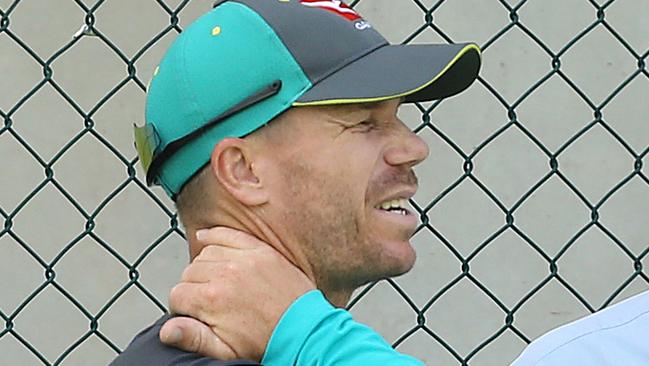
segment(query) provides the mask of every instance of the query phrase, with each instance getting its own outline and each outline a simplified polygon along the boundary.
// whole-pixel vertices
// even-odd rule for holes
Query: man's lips
[[[417,226],[418,222],[418,218],[411,210],[407,208],[399,210],[389,210],[379,209],[375,208],[373,211],[377,214],[378,218],[391,224],[398,226],[410,231],[414,231]]]
[[[387,221],[394,225],[399,226],[412,231],[416,228],[418,221],[417,217],[412,211],[408,202],[411,197],[413,197],[417,190],[417,186],[414,185],[401,188],[393,191],[383,197],[374,207],[374,209],[380,219]]]
[[[391,203],[395,201],[406,201],[406,204],[409,199],[413,197],[416,192],[418,187],[416,185],[410,186],[399,189],[392,192],[386,195],[377,202],[373,207],[378,208],[384,207],[386,203]]]

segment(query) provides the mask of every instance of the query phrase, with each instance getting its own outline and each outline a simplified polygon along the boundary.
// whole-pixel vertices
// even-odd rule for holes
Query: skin
[[[403,274],[413,267],[416,255],[409,241],[418,221],[411,211],[406,217],[375,208],[386,200],[412,197],[417,189],[417,180],[412,168],[429,155],[427,144],[396,117],[401,100],[393,99],[379,103],[292,108],[247,138],[221,140],[214,149],[209,164],[190,189],[200,193],[200,199],[179,200],[179,208],[189,239],[191,257],[207,264],[189,274],[184,274],[180,284],[172,292],[170,304],[179,313],[193,316],[212,326],[212,331],[230,351],[229,357],[244,355],[259,360],[271,332],[282,313],[290,303],[315,284],[334,306],[344,307],[355,289],[371,281]],[[270,327],[257,346],[239,352],[246,340],[227,338],[228,333],[213,327],[220,320],[214,317],[217,312],[198,305],[206,290],[187,283],[210,283],[209,278],[224,275],[215,263],[228,262],[231,268],[239,266],[239,275],[228,278],[235,282],[244,273],[255,277],[255,267],[232,258],[263,258],[249,251],[247,257],[220,253],[202,254],[208,244],[234,243],[221,235],[204,241],[196,237],[197,230],[222,225],[246,233],[255,245],[268,246],[277,254],[276,266],[284,259],[287,266],[297,269],[296,273],[284,273],[284,279],[273,277],[272,270],[254,282],[285,286],[290,289],[280,298],[273,299],[281,304],[281,308],[267,311]],[[194,351],[205,347],[208,329],[182,319],[166,323],[161,332],[163,342]],[[198,341],[185,342],[179,341],[178,328],[203,335]],[[210,286],[212,292],[224,283],[222,278]],[[244,291],[239,287],[239,299]],[[256,296],[254,291],[245,294]]]
[[[260,361],[267,347],[270,336],[284,311],[301,295],[315,288],[314,284],[296,267],[268,244],[244,232],[224,227],[216,227],[198,236],[202,242],[209,243],[185,270],[180,283],[171,291],[170,308],[177,313],[189,315],[188,317],[175,317],[165,323],[160,332],[161,341],[169,345],[219,360],[248,359]]]

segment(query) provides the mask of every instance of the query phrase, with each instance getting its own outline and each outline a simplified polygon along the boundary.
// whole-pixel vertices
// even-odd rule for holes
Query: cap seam
[[[298,60],[296,56],[286,44],[284,40],[278,33],[268,20],[261,14],[256,10],[248,5],[241,2],[234,0],[229,1],[231,2],[236,3],[248,9],[253,13],[257,15],[272,31],[276,37],[276,38],[280,40],[283,47],[291,56],[293,60],[312,83],[313,84],[308,75],[304,70],[303,66]]]
[[[311,78],[302,65],[299,60],[289,47],[286,45],[285,41],[268,20],[264,16],[248,5],[235,0],[231,0],[231,2],[236,3],[250,9],[253,13],[257,14],[272,31],[281,42],[284,47],[292,57],[294,62],[298,64],[300,68],[310,81],[313,87],[323,80],[335,73],[346,66],[374,51],[380,48],[390,45],[390,43],[385,40],[381,43],[363,52],[359,55],[353,55],[341,61],[327,73],[317,78],[311,79]]]
[[[274,36],[272,43],[278,50],[287,52],[280,52],[283,59],[298,66],[298,67],[295,71],[295,75],[300,76],[305,76],[311,85],[306,85],[294,99],[295,101],[315,85],[309,77],[291,51],[289,47],[287,47],[284,41],[263,15],[259,14],[256,10],[245,4],[237,1],[231,1],[231,2],[243,7],[259,18],[267,27],[267,29],[271,31]],[[293,101],[287,100],[289,109]],[[286,56],[290,54],[290,58]],[[275,41],[279,39],[279,42]]]

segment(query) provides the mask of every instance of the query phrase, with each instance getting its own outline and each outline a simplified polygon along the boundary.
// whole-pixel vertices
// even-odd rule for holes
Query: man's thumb
[[[235,360],[237,356],[233,349],[224,342],[214,333],[210,327],[195,319],[187,317],[175,317],[168,320],[162,327],[159,333],[159,337],[161,342],[169,346],[183,350],[187,352],[197,353],[207,357],[225,361],[230,360]]]

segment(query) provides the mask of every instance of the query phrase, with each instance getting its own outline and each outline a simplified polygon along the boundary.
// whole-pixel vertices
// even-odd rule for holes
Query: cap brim
[[[316,84],[296,101],[293,106],[327,105],[376,102],[396,98],[405,97],[405,102],[419,102],[440,99],[454,95],[468,88],[478,76],[481,62],[480,48],[472,43],[461,44],[387,45],[374,51],[344,67]]]

